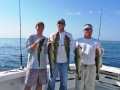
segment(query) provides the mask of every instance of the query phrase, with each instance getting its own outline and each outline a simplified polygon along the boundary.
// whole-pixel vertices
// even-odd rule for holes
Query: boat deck
[[[103,87],[99,86],[95,86],[95,90],[112,90],[114,89],[110,89]],[[69,89],[67,90],[76,90],[73,88]]]

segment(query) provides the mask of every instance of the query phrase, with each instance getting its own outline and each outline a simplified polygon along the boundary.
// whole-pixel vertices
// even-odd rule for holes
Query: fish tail
[[[99,80],[99,75],[97,73],[96,78],[96,80]]]
[[[78,73],[78,80],[81,80],[81,77]]]
[[[81,80],[81,77],[78,77],[78,80]]]
[[[52,72],[50,77],[54,77],[53,76]]]
[[[53,77],[53,72],[52,74],[53,68],[51,64],[50,65],[50,77]]]
[[[76,72],[78,75],[78,69],[76,67]]]

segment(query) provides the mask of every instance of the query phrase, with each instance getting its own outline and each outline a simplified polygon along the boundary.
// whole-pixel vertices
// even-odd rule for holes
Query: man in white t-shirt
[[[64,36],[67,35],[70,39],[71,43],[70,41],[70,48],[72,48],[72,42],[73,38],[71,33],[66,32],[64,29],[66,24],[65,25],[65,20],[64,19],[60,19],[59,21],[58,19],[57,25],[60,39],[59,42],[58,52],[57,59],[54,71],[53,72],[53,77],[52,77],[49,79],[48,88],[47,90],[55,90],[55,86],[56,78],[59,71],[60,75],[60,89],[58,90],[67,90],[67,84],[68,70],[68,64],[66,55],[65,51],[64,42]],[[49,38],[48,43],[52,42],[53,40],[52,36],[53,38],[54,34],[55,36],[57,32],[54,33],[50,35],[50,40]]]
[[[84,37],[80,38],[77,39],[75,45],[76,48],[78,45],[81,46],[82,52],[82,61],[81,72],[80,76],[81,74],[81,80],[78,80],[78,77],[76,73],[75,87],[75,90],[94,90],[95,86],[96,69],[95,62],[95,56],[96,48],[100,49],[101,53],[102,56],[103,52],[103,49],[100,44],[100,42],[96,39],[92,38],[92,36],[93,28],[91,24],[88,24],[84,25],[84,31],[83,29],[84,35]]]

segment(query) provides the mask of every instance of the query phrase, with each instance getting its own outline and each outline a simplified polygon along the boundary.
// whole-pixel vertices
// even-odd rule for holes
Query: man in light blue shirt
[[[43,22],[38,22],[35,27],[36,29],[36,34],[30,35],[27,39],[26,43],[26,47],[28,55],[27,68],[27,70],[25,82],[25,89],[23,90],[31,90],[31,87],[34,85],[36,85],[36,90],[42,90],[42,85],[47,83],[47,67],[46,52],[46,46],[48,39],[44,36],[43,35],[44,27],[45,27]],[[38,50],[38,45],[39,41],[43,38],[45,38],[44,42],[42,46],[42,50],[40,54],[40,67],[38,63],[39,62],[38,59],[37,48]]]

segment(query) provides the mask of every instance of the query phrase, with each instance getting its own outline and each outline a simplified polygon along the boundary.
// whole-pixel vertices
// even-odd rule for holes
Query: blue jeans
[[[60,76],[60,86],[59,90],[67,90],[67,84],[68,70],[68,62],[64,62],[66,63],[56,63],[56,67],[54,71],[53,72],[53,77],[49,79],[48,88],[47,90],[54,90],[55,88],[55,83],[58,72],[59,70]]]

